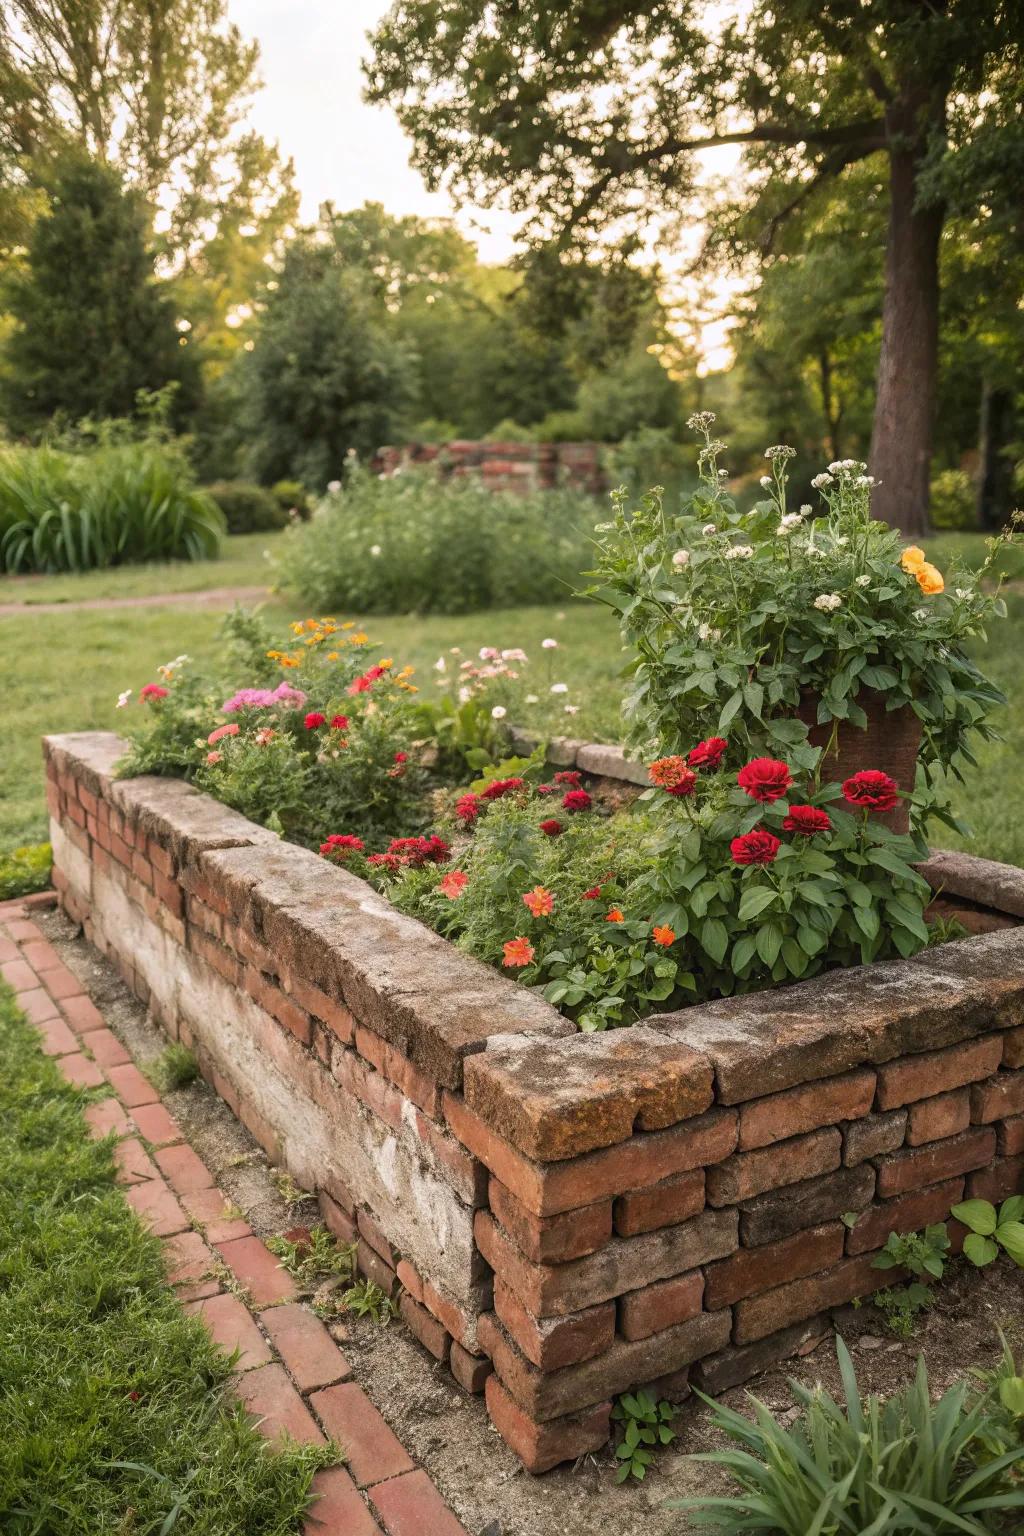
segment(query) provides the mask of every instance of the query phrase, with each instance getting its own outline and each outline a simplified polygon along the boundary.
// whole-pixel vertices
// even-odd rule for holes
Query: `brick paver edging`
[[[51,892],[0,905],[0,973],[14,990],[16,1002],[40,1033],[43,1052],[55,1058],[66,1080],[85,1089],[109,1084],[113,1095],[89,1106],[84,1113],[95,1138],[115,1134],[118,1177],[129,1203],[163,1245],[169,1281],[188,1312],[200,1315],[215,1341],[228,1352],[239,1351],[233,1387],[266,1436],[322,1444],[329,1436],[344,1450],[347,1464],[318,1472],[313,1485],[318,1497],[304,1525],[305,1536],[456,1536],[467,1536],[424,1470],[417,1467],[357,1382],[345,1357],[315,1313],[297,1298],[293,1281],[245,1220],[239,1219],[158,1095],[30,915],[35,908],[55,904]]]

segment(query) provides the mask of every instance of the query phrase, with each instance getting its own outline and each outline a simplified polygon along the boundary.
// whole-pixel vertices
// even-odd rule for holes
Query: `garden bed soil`
[[[602,1450],[615,1394],[645,1384],[660,1394],[729,1389],[803,1347],[830,1314],[879,1287],[873,1260],[888,1236],[939,1220],[963,1197],[1004,1198],[1024,1183],[1024,932],[997,923],[1024,915],[1024,873],[963,855],[937,855],[923,870],[946,902],[963,898],[987,932],[901,960],[826,975],[786,988],[697,1006],[601,1036],[584,1035],[540,999],[398,912],[369,886],[174,780],[112,778],[123,742],[98,733],[47,740],[56,883],[63,903],[169,1033],[195,1048],[203,1073],[273,1159],[318,1196],[327,1225],[358,1247],[360,1268],[400,1299],[403,1319],[440,1364],[484,1391],[495,1425],[532,1472]],[[579,768],[614,779],[615,749],[562,744]]]
[[[537,1479],[528,1475],[488,1422],[482,1399],[464,1393],[399,1320],[383,1328],[369,1319],[347,1319],[333,1326],[358,1381],[405,1446],[421,1462],[472,1536],[603,1536],[610,1528],[620,1536],[680,1536],[694,1528],[686,1516],[668,1507],[670,1500],[727,1492],[728,1480],[713,1466],[688,1460],[689,1454],[722,1448],[726,1442],[713,1426],[709,1409],[692,1396],[678,1408],[678,1442],[662,1453],[645,1483],[615,1486],[611,1446]],[[924,1354],[935,1393],[965,1377],[973,1367],[994,1367],[1000,1352],[998,1333],[1002,1328],[1019,1359],[1024,1352],[1024,1273],[1005,1261],[979,1272],[960,1259],[952,1264],[913,1340],[894,1339],[871,1303],[836,1314],[839,1331],[852,1351],[862,1389],[886,1395],[912,1377],[919,1352]],[[315,1200],[284,1200],[267,1155],[207,1084],[201,1080],[164,1094],[164,1101],[219,1183],[261,1237],[318,1221]],[[36,909],[32,918],[89,992],[111,1029],[141,1064],[159,1056],[167,1041],[108,961],[89,944],[62,912]],[[765,1371],[749,1388],[779,1416],[793,1415],[790,1378],[841,1394],[832,1327],[823,1327],[808,1338],[807,1353]],[[721,1394],[721,1402],[740,1411],[747,1405],[746,1389],[738,1387]]]

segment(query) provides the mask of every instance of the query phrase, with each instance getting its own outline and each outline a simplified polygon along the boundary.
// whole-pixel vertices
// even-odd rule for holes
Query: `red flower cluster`
[[[321,712],[309,712],[304,718],[304,725],[307,730],[314,730],[326,724],[326,718]]]
[[[580,772],[575,770],[558,771],[554,776],[554,780],[556,784],[562,784],[577,788],[582,784],[582,776]]]
[[[455,815],[467,826],[471,826],[480,815],[482,807],[480,797],[470,791],[458,798],[455,807]]]
[[[564,829],[560,821],[554,818],[550,818],[540,822],[539,828],[546,836],[555,837],[560,835]]]
[[[756,828],[750,832],[733,839],[730,844],[730,850],[733,862],[739,865],[766,865],[774,861],[782,844],[779,839],[762,828]]]
[[[362,675],[356,678],[349,685],[346,691],[352,696],[367,692],[372,688],[373,683],[385,675],[388,669],[379,665],[373,665]]]
[[[326,857],[344,858],[353,852],[363,852],[365,848],[364,842],[356,836],[344,834],[335,834],[328,837],[326,841],[320,845],[320,854]]]
[[[168,697],[169,690],[161,685],[153,683],[149,683],[141,688],[139,695],[140,701],[155,700],[159,700]]]
[[[547,783],[541,783],[536,788],[536,793],[540,796],[545,796],[555,792],[554,785]]]
[[[592,805],[592,799],[588,792],[582,789],[576,788],[569,790],[562,799],[562,807],[569,812],[576,812],[589,810]]]
[[[330,728],[335,730],[344,731],[348,729],[349,725],[349,717],[342,714],[335,714],[330,721]]]
[[[880,770],[865,770],[855,774],[843,783],[843,794],[848,803],[856,808],[884,812],[894,809],[899,799],[897,782]]]
[[[429,837],[412,837],[392,839],[386,854],[397,859],[399,863],[413,867],[420,867],[428,862],[444,863],[450,855],[450,845],[437,836],[433,835]]]
[[[688,753],[687,761],[691,769],[706,768],[717,769],[727,748],[727,739],[715,736],[701,742]]]
[[[764,804],[784,797],[792,782],[792,776],[789,766],[783,762],[763,757],[752,759],[738,772],[737,781],[741,789],[752,798]]]
[[[506,779],[494,780],[481,792],[480,798],[489,801],[497,800],[509,793],[527,788],[525,782],[521,777],[511,777]]]
[[[819,808],[807,805],[792,805],[782,824],[784,831],[810,836],[816,834],[832,831],[832,824],[827,812]]]

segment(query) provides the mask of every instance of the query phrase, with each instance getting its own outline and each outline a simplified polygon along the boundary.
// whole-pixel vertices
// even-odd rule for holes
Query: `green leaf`
[[[981,1199],[972,1199],[952,1207],[950,1214],[973,1232],[988,1237],[995,1232],[998,1222],[995,1207],[988,1201]]]
[[[1024,1195],[1015,1195],[1004,1201],[1000,1208],[998,1219],[1000,1225],[1009,1222],[1019,1222],[1024,1220]]]
[[[742,896],[738,911],[738,917],[741,922],[750,921],[778,900],[778,892],[773,888],[758,886],[747,889]]]
[[[709,918],[703,924],[700,931],[701,944],[712,960],[719,964],[724,960],[727,951],[729,939],[728,931],[724,923],[719,918]]]
[[[1024,1223],[1017,1221],[1001,1222],[995,1233],[996,1240],[1005,1250],[1018,1266],[1024,1267]]]
[[[758,954],[767,967],[773,967],[781,949],[783,935],[781,927],[776,922],[769,922],[758,929],[755,942]]]
[[[963,1250],[966,1257],[977,1267],[983,1267],[993,1262],[998,1255],[998,1245],[990,1239],[971,1232],[965,1240]]]
[[[1002,1404],[1008,1411],[1016,1416],[1024,1416],[1024,1377],[1016,1376],[1006,1378],[1001,1381],[999,1387],[999,1396]]]
[[[718,733],[723,735],[739,710],[743,702],[743,694],[741,689],[737,688],[723,706],[718,723]]]

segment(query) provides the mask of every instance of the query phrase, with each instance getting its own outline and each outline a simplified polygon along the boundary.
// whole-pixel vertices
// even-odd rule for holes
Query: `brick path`
[[[270,1439],[286,1432],[296,1440],[322,1443],[329,1436],[345,1451],[347,1463],[318,1473],[313,1486],[319,1497],[304,1526],[306,1536],[467,1536],[425,1472],[414,1463],[357,1382],[343,1353],[315,1314],[296,1297],[292,1279],[244,1220],[236,1218],[213,1178],[130,1055],[32,919],[32,908],[53,904],[50,893],[0,905],[0,972],[15,991],[16,1001],[40,1032],[43,1052],[54,1057],[67,1080],[83,1087],[110,1086],[113,1095],[90,1105],[84,1113],[95,1137],[116,1133],[118,1178],[133,1209],[163,1243],[170,1281],[187,1311],[200,1315],[214,1339],[228,1351],[240,1350],[234,1389]]]

